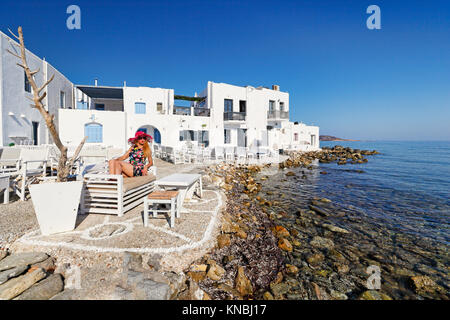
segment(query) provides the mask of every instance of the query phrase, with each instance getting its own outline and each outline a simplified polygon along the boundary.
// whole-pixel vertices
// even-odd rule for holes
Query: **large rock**
[[[158,271],[161,269],[161,265],[162,255],[158,254],[152,254],[147,261],[147,264],[151,270]]]
[[[229,246],[231,242],[231,239],[229,235],[227,234],[222,234],[218,236],[217,240],[219,249],[220,249],[224,247]]]
[[[278,241],[278,247],[283,250],[286,251],[291,252],[293,249],[292,245],[287,239],[283,238]]]
[[[0,272],[0,285],[4,283],[10,279],[19,275],[26,271],[28,267],[26,266],[20,266]]]
[[[126,252],[124,253],[123,262],[123,266],[124,270],[128,270],[141,271],[143,270],[143,264],[142,257],[140,254],[131,252]]]
[[[419,294],[432,293],[438,290],[439,288],[437,284],[430,278],[427,276],[411,276],[409,280],[410,285],[415,292]]]
[[[54,274],[49,277],[39,282],[34,285],[13,300],[47,300],[51,298],[63,290],[64,286],[63,280],[60,274]]]
[[[340,233],[348,234],[350,232],[345,229],[329,224],[323,224],[322,226],[327,229],[333,232]]]
[[[213,280],[217,281],[220,280],[225,273],[225,270],[219,265],[214,261],[212,261],[209,263],[209,267],[207,273],[207,277],[208,277]]]
[[[0,250],[0,261],[7,256],[8,252],[6,251]]]
[[[334,243],[332,240],[318,236],[315,236],[309,244],[317,248],[324,249],[333,249],[334,245]]]
[[[56,264],[55,258],[51,257],[49,257],[49,258],[41,262],[31,265],[31,268],[41,268],[45,270],[47,272],[53,273],[53,272],[56,268]]]
[[[0,261],[0,271],[10,269],[19,266],[29,265],[44,261],[49,257],[47,254],[39,252],[27,252],[23,253],[19,253],[10,255]]]
[[[0,286],[0,299],[8,300],[12,299],[20,294],[45,277],[46,275],[43,269],[36,269],[36,270],[16,278],[14,278],[5,283]]]
[[[237,275],[235,281],[235,287],[238,292],[243,296],[245,296],[253,294],[253,288],[250,280],[246,277],[243,266],[239,266],[238,269]]]
[[[392,300],[392,298],[385,294],[381,292],[373,290],[367,290],[359,296],[358,300]]]
[[[290,234],[288,230],[284,227],[279,225],[272,228],[272,231],[277,238],[286,238],[290,236]]]

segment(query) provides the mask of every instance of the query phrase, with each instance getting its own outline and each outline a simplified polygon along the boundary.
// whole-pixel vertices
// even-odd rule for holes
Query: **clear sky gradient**
[[[96,77],[100,85],[121,86],[125,80],[129,86],[144,86],[174,88],[176,94],[191,95],[204,89],[208,80],[238,85],[269,86],[277,84],[290,93],[290,119],[320,126],[321,133],[356,139],[435,140],[450,140],[450,1],[380,1],[321,0],[299,1],[120,1],[16,1],[2,0],[0,4],[0,30],[7,34],[7,27],[16,31],[19,25],[23,26],[27,47],[39,56],[44,57],[75,84],[93,84]],[[371,3],[381,7],[381,30],[370,30],[366,28],[367,8]],[[66,9],[71,3],[81,7],[81,30],[69,30],[66,26],[67,14]]]

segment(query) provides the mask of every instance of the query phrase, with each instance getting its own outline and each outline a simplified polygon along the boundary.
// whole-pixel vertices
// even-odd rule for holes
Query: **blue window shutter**
[[[103,141],[102,133],[103,129],[102,125],[93,123],[89,124],[85,124],[85,136],[89,136],[86,142],[91,143],[102,143]]]
[[[135,113],[138,114],[145,114],[146,112],[146,105],[145,103],[137,102],[135,104]]]

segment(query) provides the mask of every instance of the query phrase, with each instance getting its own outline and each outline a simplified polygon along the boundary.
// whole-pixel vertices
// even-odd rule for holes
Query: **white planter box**
[[[42,235],[46,235],[70,231],[74,230],[77,216],[83,181],[72,181],[70,182],[52,182],[30,185],[29,189],[36,215]]]

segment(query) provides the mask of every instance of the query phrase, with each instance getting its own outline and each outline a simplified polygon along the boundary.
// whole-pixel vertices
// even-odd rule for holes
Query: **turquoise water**
[[[450,220],[450,142],[441,141],[425,142],[386,141],[328,142],[321,141],[321,146],[329,146],[340,145],[358,149],[378,150],[380,155],[368,156],[369,163],[353,165],[349,164],[342,166],[332,163],[327,164],[319,163],[320,169],[327,171],[327,175],[316,176],[314,185],[322,191],[323,195],[344,205],[350,205],[362,210],[369,216],[382,222],[391,224],[391,228],[418,236],[432,239],[448,245],[450,240],[449,224]],[[363,170],[363,173],[358,173],[354,170]]]

